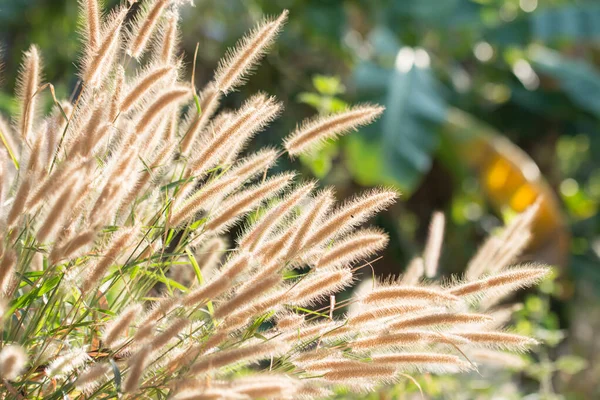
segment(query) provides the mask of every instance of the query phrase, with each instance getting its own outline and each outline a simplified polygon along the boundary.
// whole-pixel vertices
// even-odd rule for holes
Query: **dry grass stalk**
[[[425,272],[425,268],[424,261],[421,257],[416,257],[409,263],[404,273],[399,281],[399,284],[404,285],[412,286],[417,285],[422,278]]]
[[[443,242],[445,219],[443,214],[439,212],[433,214],[429,228],[429,234],[423,255],[425,274],[426,278],[432,278],[437,274],[439,260]]]

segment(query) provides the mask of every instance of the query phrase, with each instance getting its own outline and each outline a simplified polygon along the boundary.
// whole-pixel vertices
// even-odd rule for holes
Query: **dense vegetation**
[[[591,367],[598,356],[591,334],[600,324],[594,319],[600,282],[596,240],[599,231],[600,171],[597,157],[600,74],[595,70],[600,9],[593,1],[482,0],[404,1],[196,1],[196,6],[181,17],[186,66],[191,67],[196,41],[201,44],[195,72],[198,87],[210,79],[222,52],[266,14],[273,15],[288,7],[291,18],[277,45],[248,84],[224,100],[224,108],[234,108],[259,89],[286,100],[286,113],[252,144],[257,147],[279,143],[296,122],[316,111],[325,114],[345,108],[347,104],[368,101],[384,104],[389,110],[379,122],[322,149],[319,153],[278,164],[280,170],[295,167],[334,185],[341,198],[355,193],[365,186],[394,184],[402,191],[401,201],[376,220],[392,237],[383,259],[373,264],[377,275],[400,274],[404,265],[423,248],[432,209],[443,210],[448,217],[445,249],[441,258],[441,275],[460,272],[485,236],[530,204],[538,193],[544,197],[547,206],[534,227],[537,237],[523,260],[543,261],[559,267],[560,278],[542,286],[543,292],[526,295],[525,308],[515,315],[518,331],[546,339],[547,348],[532,358],[537,362],[519,373],[497,378],[502,382],[515,381],[522,392],[563,393],[570,398],[596,396],[598,371]],[[4,73],[0,109],[11,116],[18,107],[12,96],[21,53],[34,41],[44,52],[46,81],[54,83],[58,98],[68,98],[77,84],[75,58],[83,51],[75,35],[78,24],[76,4],[66,1],[4,2],[0,3],[0,40],[3,46]],[[457,385],[471,385],[477,393],[485,392],[477,381],[469,381],[440,379],[423,386],[432,393]],[[542,174],[527,173],[532,159]]]

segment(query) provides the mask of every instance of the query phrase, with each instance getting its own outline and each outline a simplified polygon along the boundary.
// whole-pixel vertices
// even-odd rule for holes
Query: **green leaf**
[[[381,141],[370,141],[359,134],[355,134],[346,138],[344,150],[345,154],[347,167],[353,178],[357,183],[363,186],[372,186],[386,184],[391,184],[395,181],[387,175],[384,163],[380,155],[383,151]]]
[[[318,110],[319,109],[321,108],[323,100],[322,96],[316,93],[307,92],[303,92],[298,95],[298,102],[306,104]]]
[[[337,142],[329,142],[316,151],[308,155],[301,155],[300,159],[303,165],[307,166],[311,171],[313,175],[320,179],[324,178],[329,172],[332,166],[332,160],[339,153],[338,144]]]
[[[387,94],[386,109],[382,122],[383,130],[383,155],[388,173],[396,179],[402,190],[410,193],[416,188],[421,178],[430,168],[432,161],[432,154],[436,150],[439,138],[435,128],[440,123],[445,121],[447,110],[446,103],[442,97],[436,80],[429,68],[421,68],[414,65],[408,71],[396,69],[390,78],[389,89]]]
[[[583,370],[588,366],[588,362],[581,357],[574,355],[565,355],[558,358],[555,363],[556,368],[562,372],[572,375],[574,375]]]
[[[539,49],[533,53],[531,61],[534,68],[538,73],[542,73],[552,77],[556,80],[567,96],[578,106],[600,117],[600,74],[591,65],[584,61],[574,60],[570,60],[556,52],[546,49]]]
[[[315,88],[320,94],[328,96],[335,96],[344,93],[346,90],[339,77],[335,76],[315,75],[312,80]]]

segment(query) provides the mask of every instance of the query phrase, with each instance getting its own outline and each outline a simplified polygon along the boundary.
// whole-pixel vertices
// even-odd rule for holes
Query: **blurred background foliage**
[[[526,295],[516,318],[517,330],[533,333],[547,344],[529,358],[535,361],[516,373],[509,371],[463,378],[434,378],[426,376],[418,382],[431,397],[454,399],[498,398],[591,399],[600,397],[600,342],[594,337],[600,330],[600,85],[600,3],[589,0],[196,0],[195,8],[187,8],[182,17],[184,61],[191,68],[194,48],[199,43],[196,78],[199,89],[209,80],[221,54],[266,14],[276,14],[288,7],[291,20],[274,49],[246,86],[226,99],[224,107],[236,107],[248,94],[263,90],[285,101],[286,113],[264,134],[259,136],[257,145],[278,144],[302,117],[335,111],[357,102],[378,102],[388,107],[384,117],[373,126],[328,145],[313,156],[282,162],[280,168],[295,167],[336,187],[341,199],[369,185],[395,185],[403,192],[402,202],[376,220],[393,238],[384,259],[373,265],[378,275],[400,274],[409,259],[422,248],[432,210],[442,210],[449,218],[441,274],[458,273],[486,235],[539,198],[542,206],[535,228],[536,237],[522,261],[543,261],[557,266],[558,276],[537,291]],[[0,42],[3,46],[4,80],[0,93],[0,112],[8,113],[15,108],[12,92],[23,49],[36,42],[44,54],[46,80],[55,84],[59,96],[68,97],[77,83],[75,61],[81,49],[77,40],[77,2],[73,0],[0,0]],[[376,398],[407,398],[419,392],[417,387],[409,381]],[[107,0],[109,6],[119,1]]]

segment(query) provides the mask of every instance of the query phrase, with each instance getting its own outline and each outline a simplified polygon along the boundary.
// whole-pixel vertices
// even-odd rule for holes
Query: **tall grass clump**
[[[136,17],[126,5],[108,11],[95,0],[80,0],[85,48],[80,64],[80,84],[72,100],[55,99],[52,86],[43,80],[41,51],[34,45],[25,53],[18,86],[19,114],[1,120],[0,179],[0,320],[0,397],[23,399],[109,398],[323,398],[340,387],[361,392],[423,372],[454,372],[477,368],[470,351],[485,347],[497,352],[524,350],[536,341],[503,329],[504,321],[494,321],[494,305],[513,290],[537,283],[548,271],[542,266],[507,268],[528,238],[534,209],[519,217],[504,232],[485,245],[463,279],[446,284],[434,282],[444,226],[442,215],[436,215],[425,257],[412,262],[404,277],[376,283],[350,300],[335,303],[336,293],[355,284],[357,270],[387,244],[388,236],[378,229],[361,227],[370,217],[394,203],[398,194],[390,188],[375,188],[337,205],[331,188],[317,189],[317,182],[303,182],[292,173],[268,174],[282,152],[270,148],[251,154],[243,153],[248,142],[282,112],[281,102],[261,92],[235,110],[218,112],[220,99],[244,82],[285,24],[287,11],[261,24],[224,57],[213,80],[200,93],[186,81],[177,49],[179,1],[157,0],[143,2]],[[322,142],[375,120],[384,110],[379,106],[363,105],[338,114],[305,121],[284,142],[290,157],[307,152]],[[42,117],[43,98],[52,93],[53,109]],[[239,237],[230,237],[233,226],[245,227]]]

